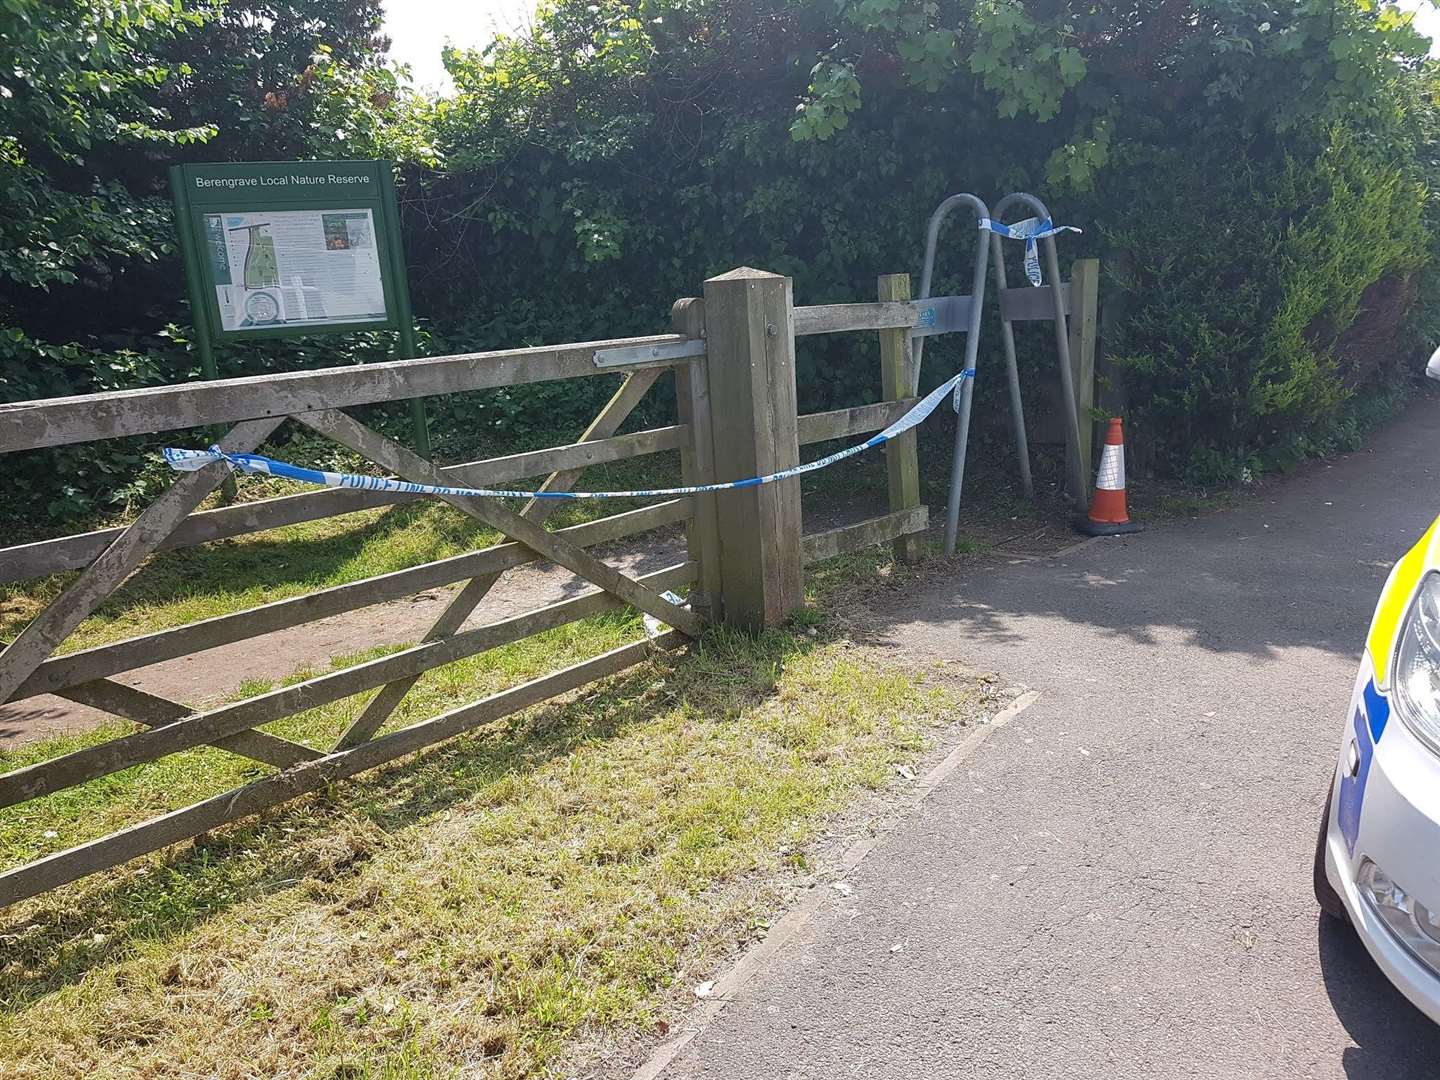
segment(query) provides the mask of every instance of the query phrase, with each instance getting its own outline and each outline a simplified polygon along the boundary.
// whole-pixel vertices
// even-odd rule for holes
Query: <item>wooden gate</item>
[[[252,814],[585,685],[699,635],[708,619],[753,626],[777,623],[802,602],[802,562],[893,538],[902,559],[919,557],[915,534],[924,528],[913,435],[890,445],[890,511],[854,525],[802,538],[798,481],[665,501],[560,530],[543,527],[559,502],[534,499],[517,512],[492,499],[444,497],[457,510],[500,531],[506,543],[113,643],[57,655],[65,639],[153,553],[414,500],[414,495],[336,488],[201,510],[202,502],[232,475],[223,461],[182,475],[129,525],[0,550],[0,583],[84,568],[77,578],[0,653],[0,704],[52,693],[134,722],[136,731],[0,775],[0,810],[204,744],[260,762],[275,770],[258,781],[0,873],[0,907]],[[586,466],[678,449],[685,484],[741,479],[798,464],[800,445],[872,432],[896,420],[910,406],[909,331],[920,318],[903,275],[882,279],[882,303],[795,309],[788,278],[741,269],[706,282],[705,298],[675,304],[674,334],[403,361],[0,405],[0,454],[182,429],[228,426],[217,445],[229,452],[254,452],[287,421],[317,431],[391,475],[420,483],[485,487],[545,474],[542,491],[571,490]],[[204,708],[160,697],[112,678],[137,669],[463,581],[418,644],[237,701]],[[623,372],[624,383],[574,443],[439,468],[343,411],[357,405]],[[653,640],[643,639],[398,730],[379,733],[420,677],[433,669],[626,604],[674,627]],[[845,330],[880,330],[884,402],[820,414],[796,415],[794,336]],[[463,630],[467,618],[506,570],[542,559],[565,567],[594,586],[576,596],[500,621]],[[688,558],[672,566],[632,578],[593,556],[588,548],[677,522],[688,523]],[[376,691],[331,748],[317,749],[262,730],[271,722],[369,691]],[[642,398],[666,371],[674,372],[678,424],[617,435]],[[693,585],[688,609],[674,606],[660,593]]]

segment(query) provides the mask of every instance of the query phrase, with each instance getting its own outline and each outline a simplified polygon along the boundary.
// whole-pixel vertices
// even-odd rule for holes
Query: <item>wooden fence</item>
[[[260,762],[274,771],[249,784],[0,874],[0,907],[242,818],[603,678],[701,633],[710,620],[755,627],[777,623],[802,602],[802,563],[892,540],[901,559],[915,560],[927,518],[920,501],[914,433],[887,444],[890,507],[883,516],[802,537],[799,481],[670,500],[560,530],[543,527],[558,502],[533,500],[517,513],[496,500],[446,497],[451,506],[504,534],[499,545],[113,643],[57,654],[64,642],[151,554],[411,500],[417,496],[344,489],[326,489],[203,510],[198,508],[231,474],[222,462],[182,475],[129,525],[0,549],[0,583],[82,571],[0,654],[0,704],[52,693],[135,723],[135,731],[0,775],[1,809],[198,746],[209,745]],[[741,479],[799,464],[799,446],[879,431],[915,402],[910,333],[921,319],[905,274],[883,277],[877,303],[795,309],[788,278],[743,268],[705,282],[704,297],[676,302],[672,334],[402,361],[0,405],[0,454],[189,428],[226,426],[218,445],[230,452],[254,451],[288,421],[319,432],[390,474],[421,483],[490,486],[545,474],[541,491],[571,490],[587,466],[678,449],[685,484]],[[117,675],[463,581],[421,641],[407,648],[240,700],[204,707],[169,700],[113,679]],[[621,372],[624,383],[574,443],[439,468],[342,411],[353,406]],[[400,729],[379,732],[425,672],[550,629],[626,605],[654,615],[673,628]],[[880,332],[883,402],[810,415],[796,413],[795,336],[861,330]],[[569,598],[491,624],[461,628],[504,571],[542,559],[565,567],[595,586]],[[687,525],[687,558],[653,573],[629,577],[592,555],[589,548],[681,521]],[[321,750],[263,731],[271,722],[368,691],[377,691],[330,749]],[[628,415],[665,371],[674,372],[678,424],[617,435]],[[659,594],[691,585],[689,610],[676,608]]]

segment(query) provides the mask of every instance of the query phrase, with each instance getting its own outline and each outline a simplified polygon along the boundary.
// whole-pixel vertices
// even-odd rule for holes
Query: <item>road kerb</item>
[[[769,962],[806,924],[823,903],[834,898],[828,881],[812,887],[797,906],[784,915],[759,942],[747,949],[723,975],[716,979],[710,997],[691,1013],[682,1032],[656,1048],[647,1061],[632,1074],[631,1080],[656,1080],[679,1054],[723,1009],[738,991],[765,967]],[[1039,691],[1031,690],[1020,695],[988,722],[978,725],[921,779],[907,809],[913,810],[980,748],[990,736],[1036,702],[1040,696]],[[882,833],[855,842],[842,854],[837,867],[837,879],[854,870],[884,837]]]

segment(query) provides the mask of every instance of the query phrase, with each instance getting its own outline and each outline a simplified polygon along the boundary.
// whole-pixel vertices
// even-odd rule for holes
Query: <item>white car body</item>
[[[1353,692],[1338,764],[1317,851],[1316,894],[1323,907],[1333,915],[1347,917],[1378,966],[1414,1005],[1440,1024],[1440,876],[1440,748],[1417,733],[1422,727],[1407,717],[1404,702],[1396,702],[1396,655],[1421,591],[1428,579],[1440,579],[1440,523],[1439,519],[1391,571],[1376,608]],[[1440,379],[1439,349],[1426,366],[1428,375]]]
[[[1440,972],[1423,961],[1387,924],[1378,909],[1363,894],[1357,877],[1366,858],[1383,868],[1407,893],[1432,910],[1440,909],[1440,809],[1440,759],[1416,738],[1403,722],[1391,715],[1388,701],[1375,690],[1371,665],[1366,657],[1352,699],[1351,718],[1333,790],[1324,853],[1326,878],[1342,899],[1355,930],[1382,971],[1420,1009],[1440,1024]],[[1361,762],[1358,776],[1351,776],[1347,764],[1352,744],[1358,748]],[[1373,739],[1376,712],[1387,716],[1379,741]]]

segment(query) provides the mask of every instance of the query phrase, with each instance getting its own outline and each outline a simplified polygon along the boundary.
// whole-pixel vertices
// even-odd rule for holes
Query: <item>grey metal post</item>
[[[1034,500],[1033,480],[1028,452],[1028,444],[1012,323],[1003,317],[1002,309],[1001,320],[1001,331],[1014,435],[1023,493],[1027,499]],[[994,233],[989,233],[988,240],[993,258],[998,287],[1002,295],[1006,285],[1006,274],[1002,248],[1004,238]]]
[[[962,494],[974,380],[972,376],[960,382],[956,432],[947,512],[944,548],[945,554],[953,554],[956,546],[960,499]],[[930,299],[939,231],[945,218],[958,205],[967,205],[975,212],[977,221],[991,216],[985,202],[973,194],[959,193],[944,199],[932,214],[928,222],[925,259],[921,275],[920,300]],[[979,238],[972,281],[970,315],[966,339],[964,369],[973,372],[976,367],[987,266],[986,257],[987,242]],[[917,395],[924,340],[919,337],[915,342],[914,374],[911,389]]]
[[[1086,474],[1089,463],[1081,461],[1079,425],[1074,384],[1071,370],[1064,284],[1061,278],[1055,241],[1053,236],[1044,239],[1045,270],[1050,280],[1055,311],[1054,324],[1067,443],[1073,462],[1071,484],[1074,501],[1080,509],[1087,509],[1088,489]],[[1007,209],[1018,204],[1024,204],[1043,220],[1051,216],[1041,199],[1024,192],[1014,192],[1002,198],[995,208],[994,219],[998,221]],[[994,234],[997,272],[1001,280],[1000,288],[1004,288],[1004,263],[999,248],[1003,238]],[[1013,339],[1008,322],[1002,318],[1003,331],[1013,351]]]

